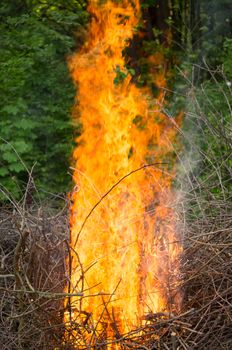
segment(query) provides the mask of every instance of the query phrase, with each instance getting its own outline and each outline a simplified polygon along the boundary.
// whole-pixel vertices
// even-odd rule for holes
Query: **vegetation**
[[[73,104],[75,91],[70,78],[66,62],[67,56],[76,45],[74,28],[79,37],[87,18],[84,5],[75,1],[57,1],[55,7],[52,1],[24,1],[2,2],[0,8],[1,25],[0,72],[2,79],[0,90],[1,94],[0,109],[0,181],[2,188],[16,198],[20,198],[28,178],[28,173],[33,167],[33,176],[38,187],[43,191],[57,193],[61,191],[67,191],[70,178],[67,173],[69,166],[73,136],[70,112]]]

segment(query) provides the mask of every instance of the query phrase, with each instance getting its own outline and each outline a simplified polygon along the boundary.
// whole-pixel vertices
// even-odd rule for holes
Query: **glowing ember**
[[[178,259],[181,249],[176,242],[176,215],[172,206],[175,199],[171,191],[171,184],[176,171],[172,170],[168,172],[168,165],[159,165],[142,169],[126,177],[105,196],[89,217],[82,229],[82,224],[93,207],[122,177],[147,163],[162,163],[171,154],[176,132],[170,120],[161,112],[164,96],[162,91],[155,101],[147,88],[139,89],[132,82],[124,67],[125,62],[122,53],[129,39],[133,38],[133,28],[137,24],[140,14],[138,1],[123,0],[119,2],[104,1],[101,4],[90,0],[89,11],[93,15],[86,44],[80,52],[70,59],[69,65],[74,81],[78,83],[77,104],[73,112],[74,120],[80,117],[84,133],[76,140],[77,146],[73,156],[75,162],[74,181],[76,185],[72,195],[71,230],[72,264],[69,291],[73,293],[83,293],[84,297],[71,297],[68,302],[66,320],[76,322],[80,325],[79,330],[71,331],[77,345],[80,339],[92,344],[95,338],[109,338],[118,337],[141,323],[144,315],[155,312],[167,312],[178,308],[179,296],[175,290],[179,268]],[[154,75],[154,80],[159,87],[165,86],[165,71],[162,75]],[[116,75],[122,73],[123,79],[115,85]],[[154,59],[162,64],[164,59],[160,54]]]

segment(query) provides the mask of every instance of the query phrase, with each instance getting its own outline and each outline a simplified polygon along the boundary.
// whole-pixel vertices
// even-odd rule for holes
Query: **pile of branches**
[[[0,291],[1,297],[0,334],[2,350],[29,349],[39,349],[43,350],[56,349],[77,349],[74,343],[63,335],[70,333],[70,325],[64,323],[64,301],[67,296],[64,292],[68,279],[66,259],[68,252],[68,230],[67,214],[65,210],[55,214],[47,209],[31,208],[22,212],[22,208],[18,205],[18,211],[8,207],[1,208],[1,268]],[[204,212],[208,215],[203,215],[185,229],[184,248],[182,264],[183,268],[183,278],[181,286],[184,298],[181,311],[177,314],[166,313],[148,314],[143,321],[143,325],[127,334],[119,334],[117,331],[111,339],[95,338],[94,345],[88,348],[99,349],[107,349],[114,345],[123,349],[175,350],[180,349],[188,350],[197,349],[232,349],[231,329],[232,315],[232,208],[222,202],[204,204]],[[78,332],[78,324],[73,325],[73,331]],[[117,325],[112,323],[112,332],[117,329]],[[215,215],[213,208],[217,209]]]
[[[80,349],[106,349],[114,346],[118,348],[127,349],[163,350],[224,349],[230,350],[232,346],[231,328],[232,320],[232,208],[230,201],[219,200],[211,196],[201,203],[201,209],[198,213],[192,205],[192,214],[187,211],[186,215],[195,216],[194,220],[185,218],[189,225],[184,226],[182,265],[182,280],[179,287],[182,291],[183,296],[182,309],[178,314],[166,313],[149,314],[145,315],[142,325],[127,334],[120,334],[116,322],[112,321],[111,325],[112,329],[110,339],[101,335],[95,336],[94,343],[84,346],[75,345],[75,334],[83,334],[83,325],[74,322],[65,324],[64,319],[64,302],[68,294],[64,292],[68,282],[67,259],[69,248],[67,233],[69,232],[68,221],[68,215],[65,208],[59,213],[45,207],[22,206],[18,203],[15,208],[5,206],[1,208],[0,226],[1,232],[0,240],[1,252],[0,292],[1,301],[0,328],[1,350],[63,349],[69,350]],[[190,192],[184,199],[193,203],[193,199],[196,195],[196,190]],[[189,203],[183,203],[185,208]]]
[[[212,206],[216,207],[221,216],[215,216],[214,212],[209,215],[209,201],[205,208],[207,216],[199,218],[198,222],[192,223],[185,232],[184,242],[185,246],[182,258],[182,273],[183,277],[180,287],[183,296],[182,309],[177,313],[153,313],[145,315],[142,325],[127,334],[120,334],[116,321],[111,316],[110,331],[111,335],[109,339],[96,331],[94,337],[88,342],[86,336],[86,326],[73,322],[71,329],[70,343],[66,337],[66,344],[61,349],[111,349],[109,348],[156,350],[188,350],[199,349],[204,350],[232,349],[231,327],[232,323],[232,211],[232,205],[225,207],[225,203],[215,202],[211,202]],[[70,326],[66,334],[70,333]],[[106,310],[108,317],[110,312]],[[83,334],[83,339],[79,336]],[[94,324],[91,330],[93,332]]]
[[[33,203],[28,204],[25,195],[20,202],[11,201],[11,205],[2,205],[0,212],[0,264],[0,337],[2,350],[53,349],[63,336],[64,331],[63,316],[65,288],[67,282],[66,261],[69,237],[67,235],[69,231],[68,217],[66,207],[61,210]]]

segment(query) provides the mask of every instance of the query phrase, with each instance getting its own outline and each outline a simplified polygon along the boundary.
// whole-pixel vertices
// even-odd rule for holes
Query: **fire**
[[[77,146],[73,155],[75,166],[73,178],[76,185],[72,194],[71,223],[71,271],[69,292],[79,294],[68,299],[66,321],[78,322],[79,330],[72,330],[72,334],[80,348],[85,338],[86,344],[93,345],[96,338],[115,338],[139,325],[147,313],[166,312],[178,308],[179,296],[175,289],[179,267],[178,259],[181,249],[176,237],[176,226],[177,216],[173,207],[175,197],[171,189],[172,182],[175,175],[175,168],[170,169],[164,160],[171,156],[172,144],[176,136],[176,131],[170,119],[161,111],[164,103],[163,89],[155,100],[148,88],[138,89],[125,69],[125,63],[122,51],[133,36],[133,31],[140,17],[139,2],[126,0],[117,2],[109,1],[99,2],[90,0],[89,11],[92,15],[87,42],[81,51],[69,59],[69,65],[73,79],[78,85],[77,102],[73,112],[73,120],[81,118],[83,133],[76,139]],[[165,72],[154,75],[154,80],[159,87],[166,87]],[[159,54],[154,58],[163,64],[164,57]],[[124,77],[118,82],[114,83],[118,73]],[[149,162],[157,164],[149,167],[142,167]]]

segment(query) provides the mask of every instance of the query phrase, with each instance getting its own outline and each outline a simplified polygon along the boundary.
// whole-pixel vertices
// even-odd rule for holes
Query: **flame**
[[[76,141],[77,145],[73,155],[75,166],[73,178],[76,185],[72,194],[71,223],[71,270],[69,292],[79,294],[69,298],[66,320],[79,323],[79,331],[72,330],[76,344],[82,344],[84,339],[89,344],[93,344],[95,339],[117,337],[139,325],[147,313],[161,312],[179,308],[179,295],[175,287],[179,270],[179,256],[182,248],[177,242],[177,215],[173,207],[176,199],[171,187],[175,173],[175,166],[170,170],[167,164],[145,167],[139,170],[145,163],[164,163],[165,159],[172,157],[173,149],[172,144],[177,134],[173,123],[162,111],[164,104],[164,94],[162,89],[155,100],[148,88],[138,89],[124,67],[125,62],[122,52],[132,37],[140,16],[140,6],[138,1],[123,0],[119,2],[105,1],[101,3],[91,0],[89,6],[89,11],[92,15],[87,42],[81,50],[69,59],[69,66],[74,82],[78,84],[77,101],[73,111],[73,120],[81,120],[83,131]],[[153,77],[157,87],[166,87],[165,70],[161,73],[154,72]],[[151,58],[151,62],[164,64],[164,57],[160,53]],[[117,72],[124,73],[120,82],[115,84]]]

